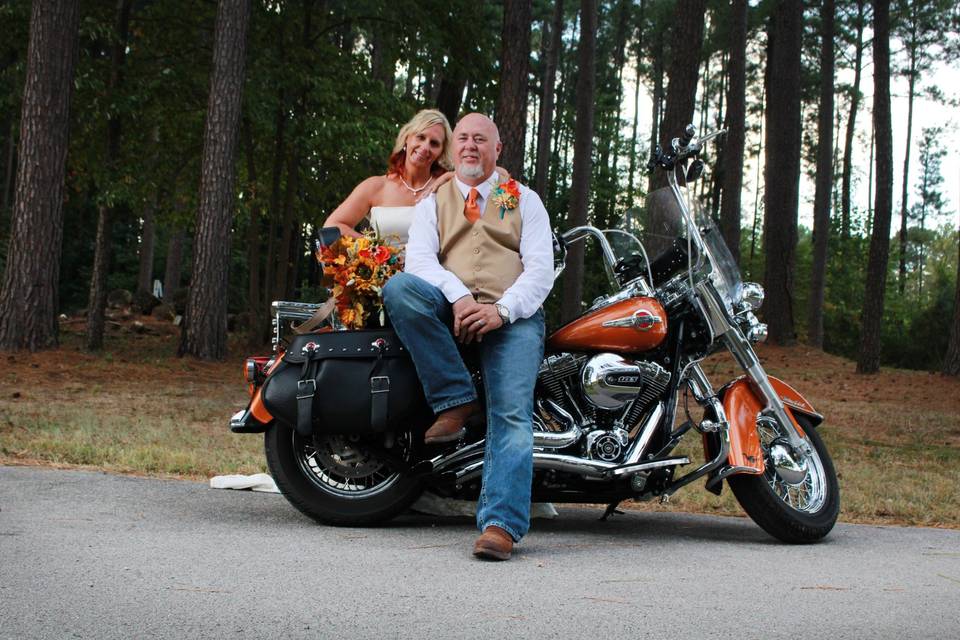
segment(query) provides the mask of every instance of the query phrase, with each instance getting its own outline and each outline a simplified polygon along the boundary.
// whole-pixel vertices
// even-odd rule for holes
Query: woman
[[[333,211],[324,223],[325,227],[337,226],[342,234],[357,237],[361,235],[354,229],[365,217],[380,237],[395,237],[402,246],[406,244],[414,206],[419,199],[430,192],[439,181],[450,178],[446,175],[452,167],[451,141],[452,133],[448,120],[439,110],[427,109],[419,112],[401,128],[390,156],[386,175],[370,177],[359,184],[337,209]]]

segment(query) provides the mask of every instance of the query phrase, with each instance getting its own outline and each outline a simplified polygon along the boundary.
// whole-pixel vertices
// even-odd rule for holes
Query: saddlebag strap
[[[377,376],[383,362],[382,352],[372,366],[369,379],[370,384],[371,402],[371,426],[377,432],[386,430],[388,415],[388,404],[390,384],[390,380],[389,376]]]
[[[312,420],[312,412],[314,397],[316,393],[316,360],[308,358],[303,365],[297,391],[297,415],[296,430],[301,436],[308,437],[313,433]]]

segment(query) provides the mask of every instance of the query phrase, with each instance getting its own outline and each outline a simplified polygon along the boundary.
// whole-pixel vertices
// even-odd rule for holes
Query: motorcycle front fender
[[[765,408],[764,402],[751,385],[749,380],[745,375],[725,386],[720,393],[729,428],[730,450],[727,461],[730,466],[745,469],[739,473],[754,474],[762,474],[765,468],[764,458],[756,426],[757,417]],[[823,418],[802,395],[782,380],[769,375],[769,381],[783,402],[787,413],[801,437],[805,435],[803,429],[797,421],[795,415],[800,413],[814,427],[822,422]]]

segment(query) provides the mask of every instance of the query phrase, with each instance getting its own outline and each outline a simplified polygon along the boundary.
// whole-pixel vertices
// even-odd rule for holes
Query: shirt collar
[[[488,197],[496,182],[497,172],[495,171],[480,184],[475,187],[477,189],[481,199],[485,201]],[[454,177],[455,182],[465,201],[466,200],[472,187],[460,181],[459,176]]]

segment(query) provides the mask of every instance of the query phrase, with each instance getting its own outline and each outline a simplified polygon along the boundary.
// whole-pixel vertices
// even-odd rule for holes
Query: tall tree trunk
[[[10,121],[6,128],[9,134],[6,140],[4,178],[2,187],[2,194],[0,194],[0,211],[6,213],[10,206],[11,200],[13,196],[13,187],[15,174],[16,160],[16,131],[12,115]]]
[[[263,232],[261,216],[262,208],[259,193],[253,139],[249,120],[244,117],[243,126],[244,146],[247,168],[247,190],[250,200],[250,217],[248,221],[246,241],[248,274],[248,296],[247,305],[251,320],[249,331],[251,344],[259,343],[260,328],[263,322],[265,302],[262,298],[260,279],[263,248],[262,238]]]
[[[613,98],[595,119],[599,120],[599,132],[597,136],[599,149],[598,165],[596,173],[599,185],[614,196],[600,199],[595,202],[594,216],[596,223],[605,227],[615,224],[614,216],[616,204],[616,196],[619,192],[616,167],[617,161],[616,147],[619,136],[622,107],[622,75],[626,60],[627,29],[630,7],[630,0],[620,0],[616,13],[616,23],[612,45],[612,56],[611,61],[613,73],[607,73],[605,80],[608,85],[602,93]]]
[[[645,0],[640,0],[637,24],[635,47],[636,66],[635,85],[633,100],[634,110],[630,148],[627,199],[627,208],[633,208],[636,199],[635,182],[637,167],[637,147],[639,116],[639,98],[642,75],[643,43],[645,11]]]
[[[723,175],[720,220],[721,231],[727,245],[736,260],[740,262],[741,212],[741,192],[743,181],[746,103],[746,47],[748,8],[746,0],[731,0],[728,74],[727,109],[725,123],[728,130],[723,153],[726,168]]]
[[[181,279],[183,252],[183,246],[186,234],[182,228],[177,227],[172,230],[168,240],[163,285],[163,303],[172,305],[176,291],[180,288]]]
[[[761,172],[762,164],[760,160],[761,155],[764,151],[763,144],[765,132],[764,125],[766,114],[766,85],[761,85],[760,114],[759,120],[760,128],[755,156],[756,172],[754,184],[754,206],[751,229],[751,239],[749,259],[750,275],[751,280],[754,277],[753,272],[755,265],[755,257],[758,233],[759,211],[759,207],[761,184]]]
[[[504,0],[501,59],[501,69],[498,98],[496,108],[496,119],[503,145],[498,163],[516,177],[522,176],[524,166],[525,136],[527,115],[528,75],[530,52],[532,0]]]
[[[89,294],[86,333],[86,347],[90,350],[102,349],[105,324],[105,313],[107,293],[107,276],[109,268],[112,227],[113,207],[104,203],[99,205],[95,251]],[[132,0],[117,0],[116,7],[110,70],[107,88],[107,101],[116,101],[123,81],[123,67],[125,62]],[[107,117],[107,145],[105,161],[106,184],[101,184],[101,189],[113,182],[119,160],[122,124],[119,114],[112,110]]]
[[[876,189],[873,227],[869,253],[864,303],[861,321],[861,335],[857,366],[858,373],[876,373],[880,368],[881,332],[888,261],[892,205],[893,176],[891,108],[890,99],[890,53],[889,0],[873,0],[874,14],[873,60],[874,68],[874,83],[873,116],[876,141]]]
[[[141,243],[139,251],[138,291],[152,293],[153,267],[155,248],[155,216],[158,206],[159,194],[156,199],[149,201],[144,208],[141,232]]]
[[[662,112],[664,89],[663,83],[664,79],[664,45],[665,37],[662,30],[658,30],[655,35],[653,46],[651,51],[653,68],[654,84],[652,97],[651,114],[650,150],[652,154],[658,144],[660,137],[661,123],[660,119]],[[649,173],[648,180],[648,192],[655,190],[655,171]]]
[[[289,277],[291,258],[291,243],[296,221],[295,201],[299,186],[298,181],[299,177],[298,160],[295,152],[292,148],[288,158],[286,191],[284,196],[283,217],[281,225],[281,237],[277,257],[277,264],[274,287],[274,299],[287,299],[289,295]]]
[[[227,299],[231,224],[236,195],[234,190],[235,170],[234,162],[237,143],[243,89],[246,41],[250,14],[250,0],[220,0],[217,12],[212,70],[205,128],[199,204],[193,254],[192,278],[186,313],[186,328],[180,352],[204,359],[223,359],[226,353]]]
[[[814,212],[813,253],[808,324],[808,342],[815,347],[823,347],[823,308],[825,292],[826,263],[830,228],[831,200],[833,181],[833,125],[834,103],[834,28],[835,6],[834,0],[823,0],[821,7],[821,60],[820,65],[821,81],[818,123],[817,161]]]
[[[908,82],[908,110],[906,136],[902,178],[901,207],[901,222],[899,234],[899,258],[898,287],[900,295],[904,295],[907,275],[906,270],[908,215],[909,170],[911,152],[913,112],[915,93],[917,53],[915,40],[915,34],[911,34],[911,42],[907,43],[909,59]]]
[[[960,375],[960,227],[959,225],[957,230],[958,244],[958,263],[955,296],[954,300],[953,315],[947,351],[945,355],[943,367],[942,371],[945,375],[956,376]]]
[[[851,97],[850,110],[845,134],[841,194],[841,236],[845,241],[850,235],[851,209],[851,189],[853,145],[856,126],[856,118],[861,98],[860,89],[863,50],[864,46],[863,33],[865,21],[864,14],[864,0],[857,0],[857,40],[855,53],[854,70],[855,74]]]
[[[801,106],[800,83],[803,5],[801,0],[780,0],[770,19],[766,76],[767,91],[766,145],[764,185],[764,227],[765,271],[764,284],[767,294],[764,312],[769,331],[769,340],[775,344],[791,344],[796,338],[793,313],[801,144]]]
[[[669,82],[665,109],[659,131],[659,141],[664,148],[668,148],[672,138],[681,135],[686,126],[692,122],[695,109],[700,57],[704,34],[706,0],[687,0],[676,3],[671,34],[672,45],[668,75]],[[667,176],[665,171],[654,171],[652,175],[652,184],[655,189],[667,185]]]
[[[580,36],[578,54],[576,99],[577,111],[570,209],[568,223],[571,227],[585,224],[587,220],[591,177],[594,116],[596,35],[598,18],[596,0],[581,0],[580,23]],[[573,244],[568,253],[566,272],[563,282],[563,294],[561,306],[561,318],[565,323],[580,314],[583,293],[584,257],[584,242]]]
[[[534,190],[546,201],[548,173],[550,161],[550,151],[551,133],[553,126],[555,103],[555,86],[559,56],[562,45],[563,21],[563,0],[555,0],[554,12],[548,38],[546,31],[544,35],[545,55],[544,74],[542,82],[543,90],[543,96],[540,106],[539,129],[538,134],[535,176],[533,186]]]
[[[37,349],[55,348],[58,344],[58,326],[57,322],[59,275],[63,230],[63,208],[65,173],[70,118],[69,111],[78,46],[79,0],[50,3],[35,0],[32,6],[24,91],[22,98],[17,176],[9,242],[3,279],[0,289],[0,350]]]
[[[173,304],[174,295],[180,287],[180,277],[183,271],[183,244],[186,239],[187,233],[178,226],[170,230],[170,237],[167,241],[167,259],[163,271],[163,304]]]
[[[466,76],[459,72],[455,73],[448,69],[443,75],[439,84],[436,100],[436,108],[442,112],[451,123],[455,123],[459,114],[461,106],[461,102],[467,82]]]

